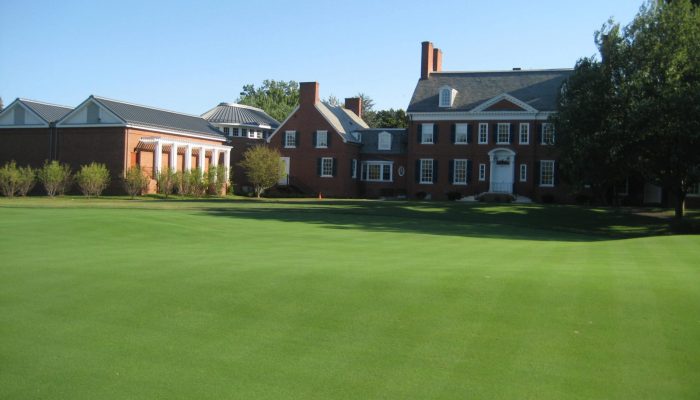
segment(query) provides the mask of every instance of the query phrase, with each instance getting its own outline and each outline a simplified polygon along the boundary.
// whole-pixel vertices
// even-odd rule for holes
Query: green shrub
[[[141,168],[139,165],[134,165],[128,169],[125,175],[124,181],[125,189],[132,199],[137,195],[141,195],[147,190],[150,179]]]
[[[100,196],[102,192],[106,189],[110,181],[109,171],[105,165],[93,162],[92,164],[82,166],[80,171],[75,176],[77,182],[83,194],[88,197],[93,196]]]
[[[185,196],[190,194],[191,171],[179,171],[176,175],[176,189],[178,194]]]
[[[164,170],[156,173],[157,190],[159,194],[163,194],[167,199],[169,195],[173,193],[174,188],[177,182],[177,174],[169,168],[167,168]]]
[[[198,168],[192,170],[189,176],[189,190],[188,195],[196,197],[202,197],[206,192],[207,186],[206,179],[203,175],[202,171]]]
[[[0,189],[5,197],[13,197],[18,192],[20,184],[20,174],[15,162],[11,160],[11,162],[5,164],[0,170]]]
[[[218,165],[215,167],[211,167],[207,170],[206,177],[207,188],[207,192],[211,195],[219,196],[225,186],[226,182],[225,174],[226,168],[222,165]]]
[[[19,178],[19,182],[18,193],[23,197],[27,195],[34,187],[36,183],[36,171],[29,166],[25,167],[19,167],[18,170]]]
[[[48,195],[51,197],[58,195],[63,195],[69,188],[72,182],[72,177],[70,168],[68,165],[62,164],[55,160],[50,162],[45,162],[44,166],[37,173],[39,180],[44,187]]]

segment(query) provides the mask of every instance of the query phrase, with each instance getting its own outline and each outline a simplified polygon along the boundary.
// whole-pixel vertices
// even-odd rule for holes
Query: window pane
[[[466,170],[467,170],[467,160],[454,160],[453,182],[456,184],[466,184],[467,182]]]
[[[420,177],[421,177],[420,181],[423,183],[432,183],[433,179],[433,159],[421,159],[421,173]]]

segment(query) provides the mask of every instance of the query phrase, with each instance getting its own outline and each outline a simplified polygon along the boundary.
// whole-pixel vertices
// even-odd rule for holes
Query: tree
[[[625,174],[637,173],[647,180],[661,185],[674,196],[676,217],[681,218],[684,213],[684,204],[687,191],[700,179],[700,121],[700,10],[688,0],[675,0],[671,2],[650,2],[643,6],[630,24],[621,30],[620,25],[610,21],[595,36],[601,56],[600,62],[594,58],[579,60],[574,72],[565,85],[559,104],[558,115],[555,120],[561,133],[559,142],[567,175],[575,180],[605,185]],[[612,174],[605,178],[603,168]]]
[[[374,110],[374,100],[368,95],[362,92],[355,95],[361,99],[362,108],[361,111],[362,115],[362,119],[366,122],[368,126],[373,127],[377,126],[376,123],[376,114]]]
[[[99,197],[109,184],[110,180],[110,176],[109,171],[105,165],[103,164],[93,162],[88,165],[83,165],[78,173],[76,173],[75,178],[83,194],[88,197],[92,196]]]
[[[260,108],[278,121],[283,121],[294,109],[298,105],[299,99],[299,84],[294,81],[288,81],[264,80],[262,85],[258,89],[252,84],[244,85],[243,90],[237,100],[238,103],[252,106]]]
[[[42,184],[50,197],[53,197],[57,195],[63,195],[70,188],[72,181],[72,175],[70,167],[65,164],[61,164],[55,160],[50,162],[46,161],[44,165],[37,173],[39,180]]]
[[[256,197],[260,198],[263,192],[267,189],[277,184],[284,174],[284,163],[278,150],[264,146],[255,146],[250,148],[244,153],[243,158],[239,165],[246,169],[246,174],[250,183],[254,186]]]
[[[148,186],[150,179],[141,168],[139,165],[134,165],[127,170],[124,177],[124,183],[126,191],[130,195],[132,199],[136,196],[141,194],[148,189]]]
[[[394,110],[393,108],[388,110],[381,110],[376,112],[373,123],[375,124],[371,127],[382,128],[407,128],[408,123],[405,111],[401,109]]]

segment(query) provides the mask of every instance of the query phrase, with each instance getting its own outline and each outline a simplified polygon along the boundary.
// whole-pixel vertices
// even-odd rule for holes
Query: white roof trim
[[[292,117],[299,109],[300,107],[298,104],[287,117],[273,132],[266,140],[267,143],[270,143],[271,140],[284,126]]]
[[[92,95],[91,95],[71,111],[58,120],[56,124],[57,127],[76,127],[99,126],[126,126],[126,121],[114,112]],[[90,101],[96,102],[99,106],[103,108],[113,116],[120,121],[122,121],[122,124],[97,124],[93,125],[81,124],[63,124],[63,121],[68,119],[78,112]]]
[[[412,121],[422,122],[443,121],[499,121],[528,120],[545,121],[556,112],[537,112],[485,111],[481,112],[463,111],[458,112],[411,112],[407,114]]]
[[[42,124],[34,124],[12,125],[0,125],[0,127],[5,128],[32,128],[49,127],[49,122],[47,121],[30,107],[23,103],[23,99],[17,98],[0,112],[0,116],[10,112],[8,111],[18,106],[22,107],[26,111],[30,112],[31,114],[35,116],[39,119],[45,122]]]
[[[537,112],[538,110],[518,99],[506,93],[503,93],[479,105],[470,111],[475,112],[482,112],[500,101],[505,100],[510,102],[522,108],[525,110],[520,112]],[[510,112],[518,112],[516,111],[507,111]]]
[[[155,143],[159,142],[165,145],[170,145],[174,144],[178,146],[191,146],[197,148],[204,147],[208,149],[216,149],[220,150],[229,151],[233,148],[232,146],[222,145],[205,144],[201,143],[185,141],[169,139],[170,138],[150,137],[140,138],[138,142],[149,143]]]

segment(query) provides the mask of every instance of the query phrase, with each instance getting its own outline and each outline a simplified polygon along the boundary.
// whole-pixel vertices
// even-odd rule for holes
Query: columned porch
[[[168,167],[172,172],[183,171],[191,171],[194,164],[200,173],[204,173],[208,167],[216,167],[222,163],[225,170],[225,176],[227,183],[230,178],[231,146],[211,144],[206,144],[156,137],[140,138],[136,148],[137,158],[136,162],[154,179],[157,171],[161,171]],[[152,162],[144,162],[141,152],[152,153],[153,157]],[[196,165],[193,160],[197,160]]]

